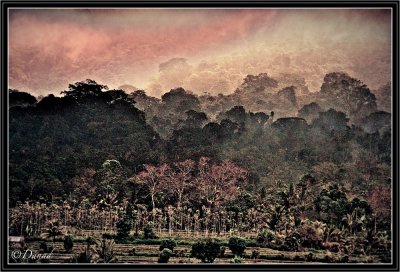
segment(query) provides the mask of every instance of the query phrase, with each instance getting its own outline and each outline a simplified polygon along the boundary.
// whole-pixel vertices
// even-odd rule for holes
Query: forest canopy
[[[182,88],[170,89],[159,99],[147,95],[143,89],[127,93],[123,90],[113,90],[90,79],[72,84],[58,96],[51,94],[40,99],[26,92],[15,90],[9,90],[9,114],[10,156],[9,165],[10,207],[40,203],[48,205],[67,202],[74,207],[94,207],[103,211],[117,206],[126,207],[127,203],[156,225],[159,216],[171,217],[172,211],[204,219],[198,228],[219,230],[239,227],[248,231],[258,226],[278,237],[284,229],[286,239],[298,234],[315,236],[295,244],[285,243],[292,247],[307,246],[322,247],[322,239],[306,230],[316,221],[335,229],[345,229],[351,234],[373,229],[390,233],[391,143],[391,113],[387,111],[387,93],[376,94],[363,83],[345,73],[329,73],[325,77],[319,93],[304,92],[304,86],[281,86],[280,82],[264,73],[245,77],[241,86],[231,95],[196,95]],[[231,222],[211,221],[223,217],[223,212],[230,214]],[[182,221],[174,227],[184,228],[191,223]]]

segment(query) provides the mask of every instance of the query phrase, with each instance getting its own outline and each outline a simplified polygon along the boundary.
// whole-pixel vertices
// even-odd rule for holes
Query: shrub
[[[82,252],[75,256],[72,262],[81,263],[92,263],[90,262],[94,261],[94,254],[87,248]]]
[[[246,247],[246,242],[243,238],[237,237],[231,237],[229,240],[228,246],[229,248],[232,252],[234,254],[237,256],[242,256]]]
[[[159,248],[160,252],[161,251],[166,248],[171,250],[173,253],[173,251],[177,244],[176,244],[175,240],[171,239],[165,239],[164,241],[163,239]]]
[[[301,248],[300,243],[301,245],[301,237],[297,232],[293,232],[285,238],[285,245],[286,245],[291,249],[289,250],[299,251]]]
[[[152,222],[148,222],[144,227],[144,238],[147,239],[156,239],[157,237],[154,231],[154,226]]]
[[[274,234],[271,230],[267,229],[263,229],[258,235],[257,238],[257,242],[261,243],[265,246],[270,246],[272,241],[273,240],[275,239],[275,235]]]
[[[226,249],[226,247],[225,246],[221,246],[220,254],[219,257],[224,257]]]
[[[48,246],[48,245],[45,241],[41,241],[39,244],[39,246],[40,250],[44,253],[48,253],[52,252],[54,248],[52,247],[54,246]]]
[[[172,251],[170,249],[166,248],[165,248],[161,251],[158,261],[158,263],[168,263],[169,260],[172,254]]]
[[[305,261],[310,262],[313,260],[314,254],[310,252],[309,254],[305,255]]]
[[[197,242],[192,245],[192,256],[196,258],[201,260],[201,262],[206,263],[213,263],[215,259],[216,258],[220,255],[221,249],[221,245],[219,241],[214,239],[205,239],[207,240],[199,241]]]
[[[104,233],[103,235],[102,233],[102,238],[105,239],[114,239],[115,237],[115,235],[108,233]]]
[[[116,256],[115,249],[115,244],[114,240],[110,239],[104,239],[96,241],[96,245],[94,249],[95,254],[97,254],[99,258],[99,262],[104,263],[109,263],[115,261],[115,254]]]
[[[253,250],[251,255],[251,259],[258,259],[260,256],[260,251],[256,249],[254,250]]]
[[[65,235],[64,242],[64,248],[67,252],[71,252],[72,249],[74,245],[73,242],[73,237],[71,235],[67,235],[66,237]]]
[[[124,240],[129,237],[130,232],[131,228],[131,226],[130,221],[125,218],[122,219],[116,223],[117,231],[117,238],[120,240]]]
[[[41,250],[45,253],[49,252],[48,251],[48,247],[46,242],[42,241],[39,243],[39,246],[40,250]]]

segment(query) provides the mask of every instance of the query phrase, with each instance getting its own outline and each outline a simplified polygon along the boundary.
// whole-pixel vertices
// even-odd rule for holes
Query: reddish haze
[[[273,76],[282,73],[297,73],[304,77],[312,91],[317,91],[325,74],[335,70],[342,70],[362,80],[372,88],[377,88],[391,78],[390,61],[391,55],[390,10],[233,10],[189,10],[185,9],[171,10],[130,9],[124,10],[66,10],[49,9],[45,10],[11,10],[9,14],[9,81],[10,87],[39,94],[58,93],[67,88],[69,83],[90,78],[114,88],[124,84],[147,89],[149,93],[157,96],[174,87],[182,86],[195,92],[231,93],[246,74],[267,72]]]

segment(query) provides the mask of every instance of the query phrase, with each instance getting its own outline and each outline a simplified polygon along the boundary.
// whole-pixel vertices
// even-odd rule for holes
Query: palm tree
[[[85,248],[85,251],[80,253],[77,257],[75,257],[77,262],[80,263],[96,263],[97,261],[98,256],[95,252],[95,250],[90,246],[95,243],[94,238],[90,237],[86,239],[86,242],[87,244]]]
[[[63,236],[65,233],[64,227],[60,225],[58,221],[51,221],[48,226],[49,227],[45,228],[45,232],[41,235],[43,239],[44,238],[53,238],[53,249],[54,247],[54,240],[59,236]]]
[[[94,254],[98,256],[99,260],[99,262],[104,263],[109,263],[115,260],[115,253],[114,251],[115,243],[113,239],[104,239],[100,240],[97,240],[94,249]]]
[[[342,220],[344,222],[348,229],[349,233],[353,234],[353,228],[355,224],[356,220],[354,211],[350,214],[346,214],[345,218],[344,216]]]

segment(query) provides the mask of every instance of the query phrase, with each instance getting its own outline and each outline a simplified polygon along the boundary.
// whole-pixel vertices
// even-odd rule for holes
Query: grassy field
[[[243,255],[239,258],[241,263],[341,263],[345,262],[354,263],[371,263],[380,262],[378,256],[365,256],[367,255],[348,256],[342,253],[336,253],[326,250],[306,249],[298,252],[277,250],[265,247],[248,238],[246,241],[246,248]],[[157,263],[160,254],[159,245],[163,239],[172,238],[177,242],[177,246],[173,249],[173,254],[169,260],[169,263],[198,263],[201,261],[191,256],[192,244],[201,237],[195,238],[181,237],[185,235],[180,235],[169,237],[167,233],[156,239],[149,239],[145,240],[139,238],[132,241],[121,243],[116,241],[113,247],[115,255],[112,262],[121,263]],[[68,263],[75,262],[80,253],[84,252],[87,247],[86,239],[88,234],[95,234],[95,232],[86,233],[82,236],[74,236],[74,242],[72,251],[68,252],[64,249],[64,244],[61,238],[53,240],[52,239],[28,238],[25,244],[26,248],[36,252],[42,252],[39,245],[45,241],[48,247],[53,247],[53,251],[49,263]],[[220,237],[221,244],[225,249],[224,254],[215,259],[214,263],[231,263],[235,257],[228,247],[228,239],[225,237]],[[102,236],[94,236],[99,239]]]

